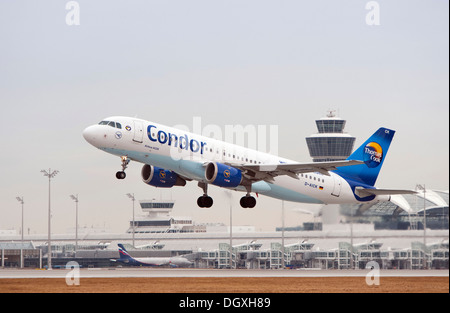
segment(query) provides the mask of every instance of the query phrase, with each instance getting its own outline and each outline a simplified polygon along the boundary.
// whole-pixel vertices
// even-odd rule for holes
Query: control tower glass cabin
[[[335,161],[347,159],[350,154],[352,153],[355,140],[355,138],[344,132],[346,121],[338,117],[336,117],[335,112],[330,110],[326,117],[316,120],[316,124],[319,132],[317,133],[305,138],[307,143],[310,155],[313,159],[314,162]]]

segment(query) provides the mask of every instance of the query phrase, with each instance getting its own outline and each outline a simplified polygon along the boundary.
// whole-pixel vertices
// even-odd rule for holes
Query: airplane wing
[[[349,160],[345,160],[343,161],[323,162],[301,163],[291,163],[289,164],[283,163],[271,165],[261,165],[243,164],[245,165],[231,163],[227,163],[227,165],[240,169],[248,179],[257,181],[260,180],[273,181],[274,177],[282,175],[287,175],[296,179],[298,179],[298,174],[314,172],[319,172],[330,177],[329,171],[335,170],[339,167],[363,164],[363,161]]]

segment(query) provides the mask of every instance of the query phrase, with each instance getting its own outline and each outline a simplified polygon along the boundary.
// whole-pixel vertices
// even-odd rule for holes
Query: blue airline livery
[[[170,188],[176,186],[185,186],[187,181],[197,181],[203,193],[196,202],[201,207],[211,207],[214,201],[208,194],[208,186],[213,185],[247,193],[240,200],[241,207],[252,208],[257,204],[252,192],[283,200],[297,202],[319,204],[357,204],[375,201],[389,201],[391,195],[413,193],[411,190],[378,189],[374,187],[392,141],[395,131],[385,128],[380,128],[344,161],[300,163],[273,155],[140,119],[120,116],[105,118],[98,124],[87,127],[83,132],[84,138],[91,144],[101,150],[120,157],[122,170],[116,173],[117,180],[126,178],[125,170],[131,160],[144,164],[141,171],[141,176],[144,183],[156,187]]]
[[[181,267],[190,267],[193,263],[186,258],[182,256],[178,257],[149,257],[135,258],[131,256],[122,244],[118,244],[119,249],[119,253],[120,259],[113,259],[110,261],[118,262],[126,265],[133,266],[160,266]]]

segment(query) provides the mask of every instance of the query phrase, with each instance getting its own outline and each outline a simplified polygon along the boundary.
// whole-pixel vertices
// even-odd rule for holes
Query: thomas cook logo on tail
[[[382,161],[383,157],[383,150],[381,146],[378,143],[374,142],[369,142],[364,148],[364,161],[366,165],[370,168],[374,168],[380,165]]]

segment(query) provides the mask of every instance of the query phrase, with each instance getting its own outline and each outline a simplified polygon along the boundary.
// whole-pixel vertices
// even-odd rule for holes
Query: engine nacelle
[[[151,185],[157,187],[170,188],[174,186],[185,186],[187,182],[172,171],[163,169],[158,167],[155,167],[151,165],[145,164],[141,171],[141,175],[142,179],[146,184]]]
[[[243,176],[242,175],[241,170],[219,163],[215,162],[211,162],[206,166],[205,175],[207,182],[221,187],[237,187],[242,181]]]

